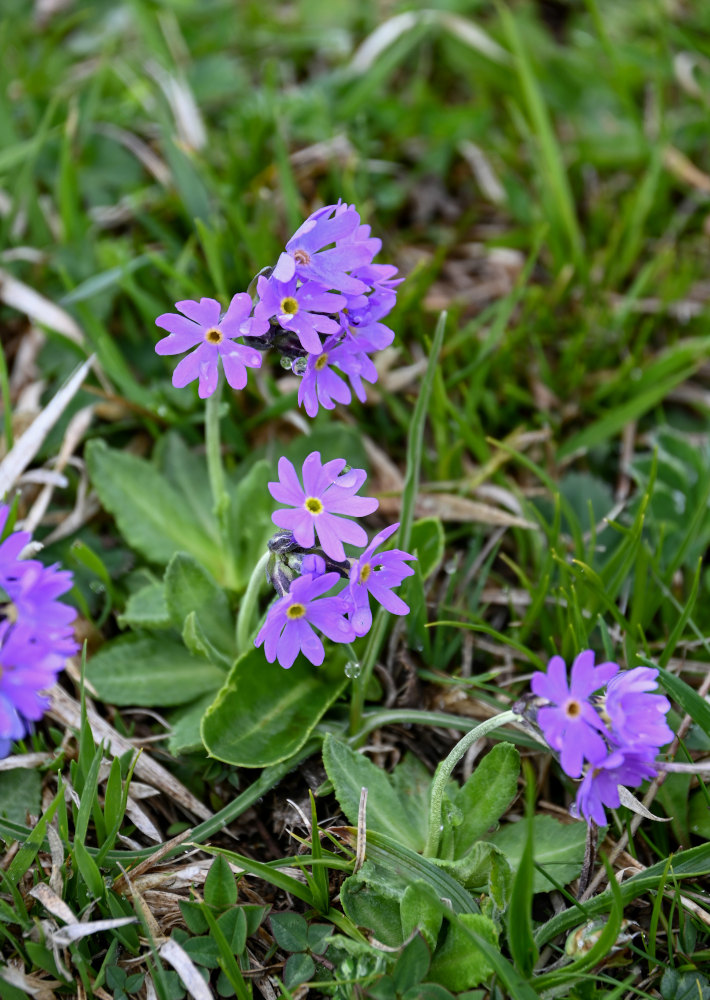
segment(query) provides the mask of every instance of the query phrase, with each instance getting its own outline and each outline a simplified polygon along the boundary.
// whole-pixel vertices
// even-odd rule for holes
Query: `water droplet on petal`
[[[308,363],[306,358],[301,357],[294,360],[292,365],[292,369],[293,373],[299,376],[304,375],[307,369]]]
[[[355,660],[351,660],[346,663],[344,670],[345,676],[350,679],[355,679],[359,677],[362,669],[360,662]]]

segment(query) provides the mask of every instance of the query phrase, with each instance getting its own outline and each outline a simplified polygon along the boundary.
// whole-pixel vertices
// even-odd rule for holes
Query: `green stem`
[[[246,590],[241,601],[237,618],[236,629],[236,640],[238,655],[246,652],[249,647],[259,592],[265,580],[265,572],[271,554],[267,551],[262,556],[257,563],[252,573]]]
[[[221,375],[217,387],[213,394],[207,398],[205,408],[205,433],[208,474],[213,500],[215,513],[222,530],[229,499],[225,486],[224,471],[222,461],[220,433],[220,413],[222,390],[222,380]]]
[[[507,711],[485,721],[466,734],[455,746],[442,763],[438,766],[432,783],[427,842],[423,853],[425,857],[435,857],[439,848],[442,826],[442,808],[447,784],[455,767],[474,743],[491,731],[520,718],[518,714],[512,711]]]

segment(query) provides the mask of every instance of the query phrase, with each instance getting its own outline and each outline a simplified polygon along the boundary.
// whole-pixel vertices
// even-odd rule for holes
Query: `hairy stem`
[[[518,720],[519,716],[514,711],[507,711],[485,721],[467,733],[455,746],[442,763],[438,766],[432,783],[427,841],[423,854],[427,857],[435,857],[438,851],[442,829],[442,807],[447,784],[455,767],[472,745],[492,730],[509,723]]]

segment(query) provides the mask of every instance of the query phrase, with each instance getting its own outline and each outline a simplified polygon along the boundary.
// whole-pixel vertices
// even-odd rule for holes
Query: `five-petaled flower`
[[[362,516],[372,513],[378,506],[378,501],[374,498],[356,496],[366,477],[364,470],[352,469],[341,475],[346,463],[344,459],[337,459],[321,464],[320,452],[309,453],[302,466],[303,486],[299,480],[293,464],[284,456],[278,462],[279,482],[269,482],[269,489],[274,499],[292,507],[274,512],[272,519],[277,526],[292,531],[296,542],[305,549],[313,547],[316,533],[326,555],[338,562],[345,560],[344,542],[356,545],[366,545],[367,535],[361,526],[341,515]]]
[[[566,665],[561,656],[555,656],[550,660],[546,674],[538,672],[533,675],[531,686],[534,693],[551,703],[539,709],[538,722],[550,747],[559,752],[561,764],[565,772],[573,777],[581,776],[584,760],[594,762],[603,759],[608,751],[600,733],[605,729],[604,724],[588,698],[609,682],[619,669],[617,664],[607,662],[595,667],[593,650],[585,650],[576,657],[572,665],[571,680],[568,685]]]
[[[199,398],[208,398],[217,389],[220,359],[228,382],[233,389],[243,389],[247,380],[247,367],[256,368],[261,366],[261,355],[255,348],[238,343],[234,338],[240,336],[257,338],[269,330],[268,320],[251,315],[252,301],[247,293],[238,293],[232,299],[225,315],[221,317],[221,304],[213,298],[203,298],[199,301],[185,300],[176,303],[176,307],[182,315],[171,313],[162,314],[156,320],[156,325],[168,331],[169,335],[158,342],[154,350],[161,355],[179,354],[195,348],[190,354],[179,362],[174,371],[172,380],[174,387],[181,388],[198,378]]]
[[[358,636],[366,635],[372,624],[372,615],[369,602],[369,594],[392,614],[403,615],[409,613],[409,607],[402,599],[392,592],[394,588],[400,586],[404,579],[414,573],[413,569],[407,565],[406,561],[417,557],[398,549],[376,553],[376,549],[399,528],[399,524],[395,523],[379,532],[372,540],[358,559],[353,561],[351,565],[349,584],[349,593],[354,606],[348,616]]]
[[[315,665],[320,665],[324,659],[324,649],[322,641],[316,633],[314,627],[336,642],[351,642],[355,637],[355,631],[345,616],[350,604],[340,596],[323,596],[339,579],[338,573],[327,573],[317,577],[305,575],[293,580],[287,593],[270,607],[266,619],[255,640],[255,646],[263,645],[268,662],[277,660],[282,667],[290,668],[300,651]]]

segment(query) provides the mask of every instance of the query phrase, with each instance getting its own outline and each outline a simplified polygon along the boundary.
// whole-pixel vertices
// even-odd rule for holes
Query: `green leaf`
[[[165,588],[163,582],[154,582],[142,588],[129,596],[124,612],[116,617],[121,628],[131,627],[137,629],[162,629],[170,627],[171,619],[168,609],[165,596]]]
[[[425,838],[417,828],[421,826],[420,816],[414,814],[416,821],[413,829],[410,815],[410,803],[401,799],[385,772],[364,756],[355,752],[344,743],[337,740],[330,734],[326,734],[323,749],[323,762],[329,778],[333,784],[336,797],[343,811],[352,824],[357,824],[361,790],[364,786],[368,789],[367,808],[367,829],[387,834],[415,851],[423,850]]]
[[[201,734],[201,725],[202,719],[207,709],[214,699],[214,692],[209,692],[194,702],[178,709],[171,713],[168,718],[171,727],[168,739],[168,750],[174,756],[178,756],[183,753],[204,749]]]
[[[149,561],[166,565],[177,551],[188,551],[217,578],[221,578],[222,554],[215,523],[213,532],[208,532],[198,520],[192,516],[182,496],[169,484],[152,463],[129,453],[109,448],[102,440],[88,442],[85,453],[91,479],[103,506],[112,513],[124,538]]]
[[[42,780],[38,771],[18,768],[0,772],[0,816],[23,825],[26,821],[28,813],[33,816],[39,815],[41,808],[41,790]]]
[[[233,906],[218,918],[217,923],[235,955],[239,955],[244,951],[248,934],[248,924],[244,906]]]
[[[299,985],[312,979],[315,972],[315,964],[312,958],[308,955],[304,953],[296,953],[289,957],[284,967],[284,984],[287,989],[291,989]]]
[[[680,705],[683,709],[706,734],[710,737],[710,705],[695,690],[674,674],[662,669],[658,673],[658,680],[669,696]],[[639,663],[654,667],[657,666],[651,661],[639,656]]]
[[[87,679],[103,700],[116,705],[165,706],[181,704],[192,701],[200,695],[217,690],[225,677],[224,670],[191,656],[182,644],[165,638],[130,636],[109,642],[89,660],[86,670]]]
[[[510,743],[504,742],[496,745],[478,764],[466,782],[454,797],[454,806],[460,810],[463,817],[462,822],[454,828],[454,858],[460,858],[499,820],[517,793],[517,782],[520,770],[520,757],[516,748]]]
[[[218,854],[213,861],[204,884],[204,899],[207,904],[218,910],[223,910],[236,903],[238,893],[236,881],[229,864],[225,857]]]
[[[263,767],[288,759],[302,746],[324,713],[344,689],[348,681],[335,662],[332,671],[315,668],[301,656],[289,670],[267,663],[262,649],[255,649],[246,653],[236,661],[224,685],[203,718],[202,727],[203,742],[211,755],[234,766]]]
[[[431,965],[430,974],[431,978],[444,987],[455,992],[472,988],[488,980],[495,971],[484,953],[478,949],[464,929],[458,926],[458,922],[449,925],[445,941],[435,955]],[[491,919],[481,914],[461,914],[458,919],[464,926],[486,940],[492,946],[498,950],[498,929]]]
[[[235,632],[235,621],[225,592],[216,583],[213,577],[191,556],[181,552],[172,557],[165,574],[165,598],[174,627],[188,629],[188,620],[193,619],[192,629],[198,628],[197,635],[206,641],[208,651],[214,648],[220,658],[219,662],[228,667],[233,663],[236,655]],[[192,652],[196,650],[186,642]]]
[[[533,879],[533,893],[550,891],[554,884],[544,876],[544,868],[548,868],[553,879],[559,884],[566,884],[580,874],[584,852],[587,826],[581,822],[564,824],[550,816],[536,815],[533,821],[534,838],[533,845],[534,861],[543,871],[536,869]],[[507,824],[488,839],[504,853],[513,871],[517,871],[523,856],[526,834],[525,823]]]
[[[710,984],[705,976],[696,971],[680,973],[674,969],[668,968],[664,972],[660,982],[660,990],[663,1000],[710,1000]]]
[[[499,848],[489,842],[478,841],[464,857],[454,860],[431,859],[434,864],[447,872],[469,891],[477,893],[485,890],[488,886],[492,875],[493,863],[494,858],[503,856]]]
[[[424,938],[420,935],[416,935],[402,951],[397,960],[392,971],[392,976],[398,995],[418,985],[428,972],[431,961],[430,951]]]
[[[405,887],[397,888],[388,882],[386,875],[378,871],[378,867],[366,861],[359,871],[346,879],[341,886],[340,897],[341,904],[346,915],[356,925],[364,928],[379,941],[390,947],[397,947],[403,943],[402,924],[400,914],[400,899]]]
[[[415,881],[406,887],[400,902],[400,914],[403,938],[407,940],[415,930],[419,930],[432,951],[435,949],[443,918],[438,905],[438,898],[434,890],[426,881]]]
[[[291,912],[273,913],[270,919],[273,936],[279,946],[286,951],[293,952],[306,951],[308,947],[308,922],[299,914]]]
[[[409,546],[409,550],[417,556],[423,580],[427,578],[438,567],[443,559],[445,539],[444,527],[440,519],[435,517],[427,517],[415,521],[412,525]]]

